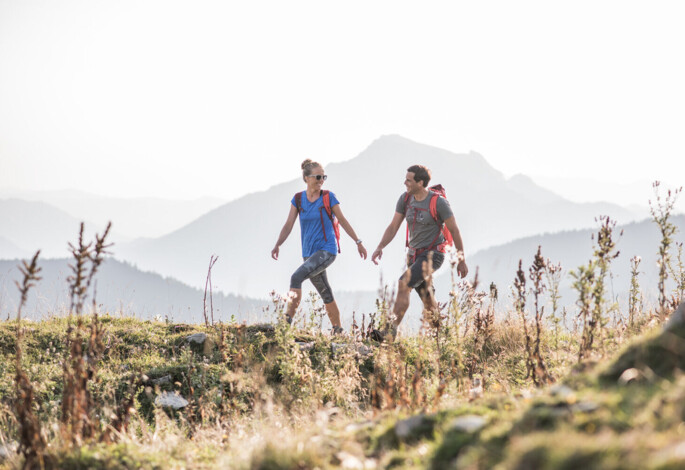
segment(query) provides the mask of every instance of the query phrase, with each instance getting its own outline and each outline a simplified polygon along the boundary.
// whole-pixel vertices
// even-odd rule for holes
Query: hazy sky
[[[521,173],[548,178],[586,178],[620,184],[657,179],[682,185],[685,162],[685,1],[674,1],[380,1],[192,1],[0,0],[0,186],[24,189],[81,189],[104,195],[191,198],[207,195],[231,198],[298,176],[300,161],[307,156],[325,163],[353,158],[381,134],[397,134],[456,152],[475,150],[506,175]]]

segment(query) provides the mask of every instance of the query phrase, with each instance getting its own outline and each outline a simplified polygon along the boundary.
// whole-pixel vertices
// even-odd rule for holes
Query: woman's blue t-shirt
[[[301,202],[302,211],[299,215],[300,221],[302,245],[302,254],[304,258],[308,258],[321,249],[337,255],[337,244],[333,225],[327,214],[323,204],[323,198],[321,194],[315,202],[309,202],[306,195],[306,191],[302,191]],[[331,209],[339,203],[334,193],[329,191]],[[291,201],[292,205],[297,207],[294,196]],[[325,237],[322,228],[322,215],[323,217],[323,224],[325,231]]]

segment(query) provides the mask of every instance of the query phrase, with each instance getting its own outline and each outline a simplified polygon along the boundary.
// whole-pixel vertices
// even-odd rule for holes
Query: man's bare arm
[[[454,216],[453,216],[444,221],[447,228],[451,234],[454,241],[454,245],[458,253],[459,263],[458,261],[457,271],[459,275],[463,278],[468,274],[468,268],[465,262],[465,259],[463,243],[458,226],[457,225],[456,220]]]
[[[382,258],[382,252],[383,248],[389,244],[395,236],[401,225],[404,219],[404,215],[395,211],[392,221],[386,229],[378,246],[374,252],[372,256],[372,260],[375,264],[379,264],[377,260]]]

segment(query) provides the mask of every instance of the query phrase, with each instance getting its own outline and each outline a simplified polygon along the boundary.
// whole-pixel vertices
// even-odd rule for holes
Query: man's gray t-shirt
[[[409,196],[405,205],[406,192],[399,197],[396,207],[396,212],[404,215],[409,228],[409,245],[410,251],[428,247],[432,245],[436,246],[444,242],[444,237],[441,232],[442,223],[454,215],[448,202],[445,198],[438,196],[437,205],[436,205],[439,222],[435,221],[430,213],[430,201],[432,197],[432,192],[422,201],[416,201],[413,196]]]

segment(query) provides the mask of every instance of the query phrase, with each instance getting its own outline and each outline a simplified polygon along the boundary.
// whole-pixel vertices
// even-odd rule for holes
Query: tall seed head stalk
[[[642,306],[640,289],[638,277],[639,273],[639,266],[641,262],[641,256],[635,256],[630,260],[631,270],[631,279],[629,295],[629,326],[633,327],[635,323],[635,319]]]
[[[606,300],[605,293],[605,281],[610,272],[610,266],[612,261],[619,256],[620,252],[615,250],[616,244],[613,239],[613,233],[616,223],[608,216],[599,216],[600,227],[597,233],[596,245],[594,251],[595,264],[598,270],[594,279],[594,283],[592,294],[594,305],[592,312],[593,320],[593,324],[598,325],[599,327],[600,338],[604,334],[608,319],[604,314]],[[622,230],[619,236],[622,236]]]
[[[547,259],[545,265],[545,277],[547,284],[549,287],[549,299],[552,307],[551,318],[554,325],[555,349],[559,346],[558,342],[561,319],[557,314],[561,297],[559,293],[559,288],[561,280],[562,268],[560,263],[555,264],[549,259]]]
[[[650,208],[650,212],[661,233],[661,240],[659,248],[659,258],[658,262],[659,274],[658,288],[659,294],[659,313],[662,317],[666,315],[667,294],[666,293],[666,282],[668,278],[668,270],[671,260],[669,249],[672,243],[672,238],[678,228],[669,220],[678,196],[682,190],[682,187],[674,190],[667,190],[667,194],[663,201],[659,190],[661,182],[657,181],[652,184],[656,198],[655,202],[649,201]]]
[[[570,274],[575,280],[572,287],[578,292],[578,297],[577,304],[579,308],[579,312],[578,317],[582,327],[582,336],[578,356],[579,362],[586,358],[591,349],[594,338],[594,330],[596,325],[595,318],[591,315],[592,311],[591,303],[595,274],[596,265],[594,261],[590,260],[587,265],[582,265],[578,267],[577,271],[571,271]]]

